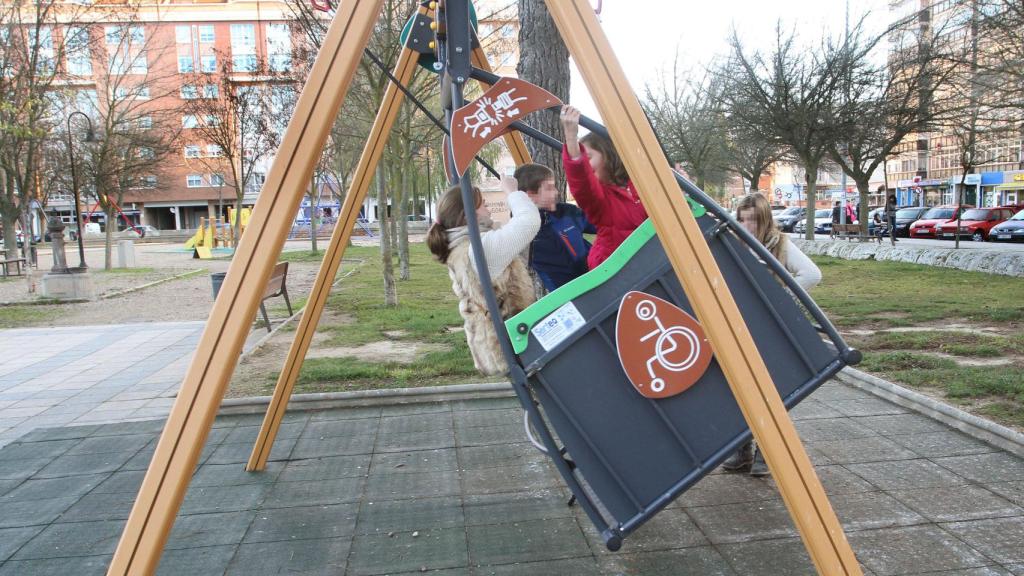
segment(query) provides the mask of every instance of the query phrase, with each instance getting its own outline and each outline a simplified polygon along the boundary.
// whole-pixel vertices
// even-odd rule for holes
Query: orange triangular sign
[[[632,384],[641,395],[648,398],[665,398],[681,393],[694,384],[703,374],[711,361],[712,353],[709,342],[697,320],[670,302],[643,292],[630,291],[622,299],[617,316],[616,343],[620,362]]]

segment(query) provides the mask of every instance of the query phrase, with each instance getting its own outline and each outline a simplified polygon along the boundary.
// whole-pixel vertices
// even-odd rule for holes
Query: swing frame
[[[262,290],[282,249],[294,214],[380,11],[382,0],[347,0],[340,4],[307,80],[252,215],[247,233],[241,240],[160,439],[108,571],[108,575],[153,574],[242,348]],[[714,349],[738,405],[764,453],[786,505],[819,574],[860,575],[861,570],[753,340],[688,205],[678,187],[699,198],[704,194],[672,171],[645,116],[587,0],[545,0],[549,10],[603,117],[611,119],[607,132],[619,150],[668,257]],[[247,469],[262,470],[352,229],[402,99],[394,82],[388,87],[299,326]],[[419,16],[429,17],[435,10],[447,36],[437,52],[445,73],[441,88],[451,90],[450,109],[462,107],[465,84],[473,75],[473,60],[483,69],[487,63],[479,49],[473,49],[468,0],[443,0],[420,5]],[[500,338],[514,388],[551,455],[558,449],[530,395],[526,377],[507,338]],[[475,218],[467,219],[481,285],[491,286]],[[404,46],[393,75],[403,84],[410,80],[420,52]],[[524,143],[515,131],[505,135],[516,162],[530,161]],[[469,176],[459,180],[467,213],[472,215],[475,202]],[[492,290],[484,289],[497,334],[505,333]],[[563,476],[571,473],[564,458],[553,458]],[[617,546],[615,530],[604,535],[609,547]],[[590,504],[581,501],[592,521],[599,515]]]

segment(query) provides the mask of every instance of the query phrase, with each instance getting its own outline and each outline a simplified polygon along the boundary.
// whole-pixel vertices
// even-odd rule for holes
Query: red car
[[[1013,216],[1014,212],[1011,208],[1001,207],[994,208],[973,208],[965,210],[959,220],[959,234],[957,234],[957,220],[952,220],[936,227],[936,235],[941,238],[952,239],[958,236],[969,236],[975,241],[984,241],[988,239],[990,231],[993,227]]]
[[[936,238],[936,227],[945,223],[952,219],[955,220],[957,213],[957,206],[953,205],[944,205],[931,208],[918,220],[911,224],[909,231],[909,238]],[[961,205],[960,209],[961,213],[966,207]]]

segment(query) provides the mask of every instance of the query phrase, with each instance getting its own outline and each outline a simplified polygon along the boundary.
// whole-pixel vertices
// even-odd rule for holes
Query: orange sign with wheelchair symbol
[[[697,320],[670,302],[643,292],[631,291],[622,298],[617,317],[616,344],[621,364],[632,384],[641,395],[648,398],[665,398],[681,393],[697,382],[710,364],[712,353],[709,342]]]

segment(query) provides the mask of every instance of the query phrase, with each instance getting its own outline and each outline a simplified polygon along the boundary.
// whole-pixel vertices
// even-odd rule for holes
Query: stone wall
[[[895,261],[1020,277],[1024,277],[1024,252],[1013,252],[1007,253],[994,250],[940,248],[904,245],[893,246],[886,242],[879,244],[872,242],[855,242],[843,240],[817,240],[809,241],[805,239],[792,238],[793,242],[806,254],[824,255],[851,260],[864,260]]]

